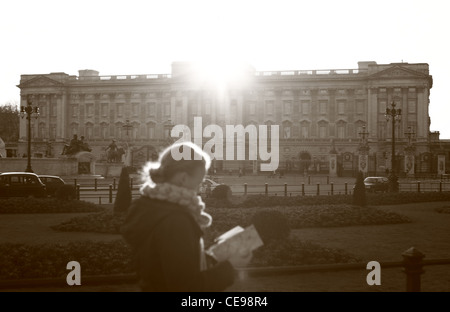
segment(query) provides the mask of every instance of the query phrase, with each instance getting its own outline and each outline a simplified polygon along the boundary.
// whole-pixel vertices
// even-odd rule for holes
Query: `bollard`
[[[321,195],[320,194],[320,183],[317,183],[317,196]]]
[[[116,178],[113,178],[113,189],[116,190]]]
[[[403,262],[404,272],[407,276],[406,283],[406,292],[420,292],[421,286],[421,282],[420,278],[422,273],[424,272],[423,267],[423,259],[425,255],[412,246],[411,248],[406,251],[402,254],[403,258]]]
[[[417,184],[417,190],[419,194],[420,192],[420,181],[418,181]]]
[[[287,183],[285,183],[284,186],[284,194],[286,198],[287,196]]]
[[[109,184],[109,203],[112,203],[113,202],[112,197],[113,197],[112,194],[113,193],[112,190],[112,186],[113,185]]]
[[[74,182],[74,186],[77,187],[77,179],[75,177]]]
[[[348,187],[347,182],[345,182],[345,195],[347,195],[347,193]]]
[[[247,195],[247,183],[245,183],[244,186],[244,195]]]
[[[94,181],[94,188],[96,192],[97,190],[97,178],[95,178]]]
[[[99,203],[97,204],[101,205],[101,196],[99,196]]]
[[[268,194],[268,183],[265,183],[265,196],[269,195]]]
[[[309,182],[311,182],[311,178],[312,177],[308,176],[308,185],[312,184]]]
[[[327,185],[329,185],[330,184],[329,177],[328,175],[327,177]]]
[[[306,195],[305,194],[305,185],[306,184],[302,183],[302,196]]]
[[[440,181],[439,186],[439,192],[442,192],[442,181]]]
[[[331,195],[335,194],[334,193],[334,185],[332,181],[331,186]]]
[[[80,184],[77,184],[76,187],[76,196],[77,200],[80,200]]]

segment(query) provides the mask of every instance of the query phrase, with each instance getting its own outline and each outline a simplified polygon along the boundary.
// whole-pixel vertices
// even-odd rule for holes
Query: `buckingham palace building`
[[[272,126],[278,126],[279,160],[278,170],[288,173],[328,173],[333,169],[339,175],[350,176],[362,169],[367,173],[381,175],[391,170],[392,146],[395,142],[395,168],[398,173],[438,173],[438,154],[432,148],[439,139],[438,133],[430,133],[430,91],[433,81],[426,63],[402,63],[380,64],[371,61],[358,63],[356,69],[258,71],[251,66],[241,67],[235,79],[218,81],[199,75],[193,62],[172,62],[171,73],[157,74],[103,76],[96,70],[79,70],[78,77],[61,72],[47,74],[21,75],[19,87],[21,93],[20,106],[26,106],[30,98],[33,106],[39,106],[40,116],[31,120],[32,157],[60,157],[63,148],[76,133],[88,143],[97,161],[106,161],[105,148],[115,139],[118,146],[127,146],[131,149],[133,164],[138,167],[178,138],[171,138],[171,129],[176,125],[185,125],[193,130],[195,117],[201,117],[202,127],[213,124],[225,129],[227,125],[267,125],[270,139]],[[229,160],[214,159],[213,168],[218,172],[244,170],[249,173],[258,173],[260,159]],[[19,154],[26,153],[27,125],[25,117],[20,124]],[[394,107],[397,116],[387,116],[387,108],[391,112]],[[202,137],[203,144],[211,138]],[[365,162],[361,168],[361,158]]]

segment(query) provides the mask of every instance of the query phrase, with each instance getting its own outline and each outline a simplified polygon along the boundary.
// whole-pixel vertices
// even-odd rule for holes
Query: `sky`
[[[330,69],[356,69],[359,61],[376,61],[379,65],[400,62],[429,64],[433,85],[430,94],[431,131],[439,131],[441,139],[450,139],[450,128],[447,115],[450,111],[450,105],[446,90],[450,85],[450,45],[448,33],[450,29],[450,0],[380,0],[376,1],[358,0],[256,0],[157,0],[87,0],[16,0],[0,2],[0,104],[19,103],[20,90],[16,87],[22,74],[47,74],[53,72],[64,72],[70,75],[78,75],[78,70],[93,69],[105,75],[170,74],[172,61],[206,61],[214,63],[247,62],[259,71]]]

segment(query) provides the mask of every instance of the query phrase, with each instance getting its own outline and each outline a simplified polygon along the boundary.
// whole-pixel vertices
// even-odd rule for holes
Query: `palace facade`
[[[279,125],[279,169],[289,171],[329,172],[329,154],[337,154],[338,175],[354,174],[358,169],[358,157],[364,149],[368,157],[368,171],[374,174],[383,174],[391,167],[392,122],[386,120],[385,113],[392,102],[403,112],[395,124],[396,167],[399,173],[404,172],[405,156],[408,152],[415,156],[414,173],[436,171],[436,156],[431,149],[430,132],[429,99],[433,81],[427,64],[359,62],[357,69],[266,71],[257,71],[250,66],[241,69],[238,80],[226,81],[219,85],[206,77],[200,78],[192,63],[174,62],[171,74],[101,76],[96,70],[80,70],[78,77],[62,73],[22,75],[19,86],[21,93],[21,106],[25,106],[29,97],[40,110],[40,116],[32,121],[32,156],[59,157],[63,147],[75,135],[84,136],[98,162],[106,159],[105,149],[114,138],[120,146],[128,144],[133,152],[134,165],[140,165],[172,142],[170,131],[174,125],[183,124],[193,129],[194,116],[202,117],[203,127],[213,123],[223,128],[227,125]],[[216,160],[213,165],[219,172],[244,168],[246,172],[258,172],[259,161],[247,161]],[[25,117],[20,124],[19,155],[26,153],[27,126]]]

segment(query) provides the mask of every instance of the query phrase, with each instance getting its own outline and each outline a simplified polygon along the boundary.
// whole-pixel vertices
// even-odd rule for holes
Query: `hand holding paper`
[[[263,245],[263,243],[258,233],[253,225],[244,228],[237,226],[216,239],[216,243],[206,251],[218,261],[231,260],[230,258],[241,258],[243,263],[249,261],[244,261],[248,258],[251,258],[252,252],[259,247]]]

